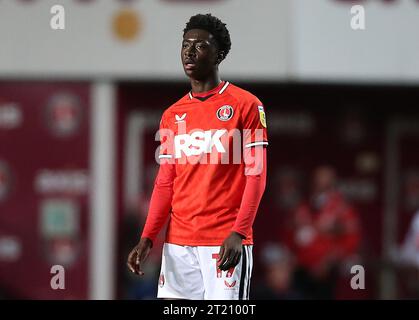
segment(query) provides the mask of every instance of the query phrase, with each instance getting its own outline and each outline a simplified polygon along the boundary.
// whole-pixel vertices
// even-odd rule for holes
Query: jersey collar
[[[221,95],[226,89],[230,83],[227,81],[226,80],[224,84],[218,92],[218,94],[220,94]],[[194,98],[192,94],[192,91],[189,91],[188,95],[189,95],[190,100],[192,100]]]

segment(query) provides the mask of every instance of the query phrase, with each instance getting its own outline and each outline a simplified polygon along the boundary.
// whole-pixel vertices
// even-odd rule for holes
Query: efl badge
[[[266,121],[266,117],[263,106],[258,106],[258,109],[260,117],[260,121],[263,126],[264,127],[266,128],[267,126]]]
[[[231,105],[224,105],[218,109],[216,114],[218,119],[222,121],[227,121],[231,119],[233,117],[234,111]]]

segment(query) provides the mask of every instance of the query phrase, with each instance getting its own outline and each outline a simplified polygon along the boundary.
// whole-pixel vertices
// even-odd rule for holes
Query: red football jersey
[[[244,153],[250,147],[268,144],[264,108],[259,99],[250,93],[228,82],[222,82],[216,89],[206,94],[214,94],[203,102],[189,93],[167,109],[163,114],[160,126],[161,145],[158,158],[174,163],[176,172],[173,188],[172,209],[166,238],[166,242],[181,245],[221,245],[223,240],[230,234],[238,213],[246,183]],[[253,237],[251,232],[242,244],[253,244]]]

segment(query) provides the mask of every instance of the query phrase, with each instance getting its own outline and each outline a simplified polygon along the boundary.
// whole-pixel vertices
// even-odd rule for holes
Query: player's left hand
[[[233,231],[224,241],[220,249],[219,255],[219,259],[217,263],[220,270],[226,271],[231,268],[236,266],[239,262],[241,257],[242,251],[242,243],[243,237],[239,234]]]

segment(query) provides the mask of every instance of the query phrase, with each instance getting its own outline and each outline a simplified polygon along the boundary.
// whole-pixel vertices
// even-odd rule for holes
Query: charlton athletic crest
[[[222,121],[226,121],[230,120],[233,116],[234,111],[233,110],[232,106],[228,105],[224,105],[218,109],[216,114],[218,119]]]

